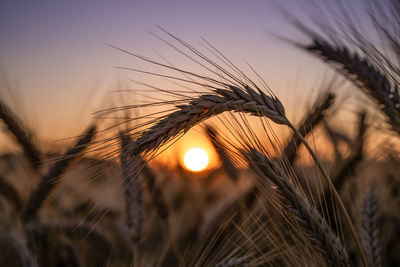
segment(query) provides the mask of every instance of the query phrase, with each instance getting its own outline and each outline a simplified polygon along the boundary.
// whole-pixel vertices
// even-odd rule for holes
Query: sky
[[[13,90],[18,88],[20,96],[16,99],[28,120],[34,121],[43,138],[51,138],[57,132],[55,139],[68,136],[77,127],[93,117],[92,113],[99,110],[105,102],[116,95],[111,91],[118,89],[134,89],[136,85],[129,83],[130,79],[143,79],[133,72],[118,70],[114,66],[123,66],[153,70],[151,66],[145,65],[137,59],[110,47],[106,43],[146,56],[166,59],[176,65],[191,69],[191,65],[177,56],[172,49],[153,36],[149,31],[156,33],[164,38],[168,37],[156,26],[158,25],[197,47],[202,48],[201,36],[209,41],[238,66],[248,70],[247,64],[251,65],[266,81],[274,91],[288,107],[288,113],[298,117],[301,99],[307,101],[314,94],[312,84],[328,70],[320,61],[276,38],[274,34],[301,40],[301,36],[287,21],[276,7],[276,3],[300,17],[305,13],[300,1],[271,1],[267,0],[237,1],[93,1],[13,1],[3,0],[0,12],[0,69],[12,82]]]

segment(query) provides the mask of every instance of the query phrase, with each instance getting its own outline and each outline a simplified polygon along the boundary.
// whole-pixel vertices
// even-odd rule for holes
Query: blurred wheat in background
[[[360,5],[352,5],[342,1],[307,1],[303,3],[303,19],[282,6],[274,7],[300,37],[295,38],[277,30],[273,33],[277,41],[297,51],[317,58],[333,70],[319,80],[315,78],[315,93],[303,107],[299,116],[293,116],[293,107],[278,96],[279,88],[271,88],[261,74],[249,64],[244,68],[234,63],[209,40],[201,38],[201,50],[162,27],[150,34],[189,62],[189,67],[176,64],[157,53],[157,60],[113,44],[106,44],[107,48],[122,54],[132,60],[134,66],[117,66],[128,74],[138,74],[151,79],[131,80],[135,89],[118,88],[119,99],[107,101],[93,113],[87,126],[81,133],[60,141],[44,141],[35,128],[35,123],[24,118],[22,104],[15,106],[7,96],[0,100],[0,115],[5,135],[15,147],[0,156],[0,266],[310,266],[400,266],[400,160],[399,156],[400,108],[399,88],[400,84],[400,2],[393,0],[374,1],[362,0]],[[1,85],[3,92],[13,92],[13,84],[3,76]],[[196,136],[189,144],[183,142],[187,133]]]

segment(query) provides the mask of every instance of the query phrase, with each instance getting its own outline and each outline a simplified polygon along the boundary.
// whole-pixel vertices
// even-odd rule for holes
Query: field
[[[34,123],[27,121],[6,99],[0,99],[0,117],[4,130],[4,136],[15,148],[0,155],[0,266],[231,266],[400,266],[400,156],[399,152],[400,116],[399,88],[400,84],[400,4],[396,1],[361,1],[364,5],[361,19],[351,16],[353,10],[344,8],[344,0],[335,6],[310,0],[309,21],[304,21],[282,9],[282,15],[304,40],[298,40],[279,32],[276,38],[293,49],[316,58],[333,70],[316,85],[315,95],[309,98],[309,103],[295,103],[302,106],[301,113],[295,118],[284,101],[277,97],[279,88],[272,88],[250,64],[244,68],[235,64],[208,40],[202,39],[203,50],[186,42],[161,26],[154,35],[193,65],[193,69],[181,67],[167,61],[152,59],[116,45],[106,44],[109,48],[147,66],[152,70],[130,67],[117,67],[125,71],[151,77],[150,81],[134,81],[142,90],[118,90],[123,102],[109,103],[92,114],[89,125],[78,134],[60,142],[46,142],[46,149],[38,140]],[[195,134],[206,140],[209,148],[194,150],[192,155],[179,155],[177,147],[186,134]],[[130,92],[145,98],[129,98]],[[343,93],[352,92],[350,100]]]

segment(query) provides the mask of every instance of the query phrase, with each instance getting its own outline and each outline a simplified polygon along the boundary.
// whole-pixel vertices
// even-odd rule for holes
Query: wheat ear
[[[192,100],[187,104],[177,106],[178,110],[170,114],[166,117],[144,132],[134,143],[132,147],[131,153],[136,154],[143,152],[147,152],[156,149],[178,135],[187,131],[197,124],[209,118],[227,111],[234,111],[247,113],[258,116],[264,116],[269,118],[279,124],[286,124],[287,120],[285,116],[284,108],[279,99],[267,95],[260,90],[258,93],[249,87],[244,90],[235,86],[229,86],[229,90],[225,89],[215,89],[213,94],[204,94]]]
[[[263,154],[255,150],[252,150],[245,154],[249,163],[254,168],[261,179],[261,184],[264,186],[269,187],[267,180],[272,181],[276,186],[276,192],[283,197],[282,201],[287,209],[291,212],[298,222],[303,228],[308,237],[310,242],[324,258],[330,266],[350,266],[347,253],[338,237],[335,235],[330,227],[319,213],[315,207],[311,205],[308,201],[282,171]]]
[[[309,145],[304,138],[293,125],[292,126],[289,121],[289,126],[297,135],[309,152],[321,173],[323,178],[324,178],[328,185],[329,190],[330,190],[333,197],[336,201],[340,210],[341,210],[345,220],[348,226],[353,239],[355,243],[363,264],[366,267],[368,266],[366,256],[363,250],[360,242],[349,214],[346,209],[342,200],[337,190],[336,190],[325,169],[322,165],[320,161]]]
[[[208,83],[223,87],[225,89],[220,89],[213,86],[192,81],[191,82],[208,88],[212,88],[215,94],[205,94],[191,100],[188,104],[177,106],[178,110],[170,114],[159,121],[149,129],[143,132],[135,142],[131,151],[134,155],[155,150],[170,140],[184,133],[194,126],[202,121],[225,111],[232,111],[248,113],[258,116],[264,116],[279,124],[287,125],[297,136],[309,152],[315,162],[323,177],[329,186],[335,198],[348,226],[364,265],[367,266],[367,261],[350,217],[338,193],[334,187],[326,171],[317,157],[302,135],[290,122],[286,117],[284,108],[279,99],[273,96],[269,96],[264,93],[249,79],[239,70],[230,63],[235,69],[239,75],[243,75],[246,80],[258,90],[256,91],[247,84],[225,70],[200,53],[196,49],[175,37],[173,38],[187,47],[198,56],[209,64],[221,71],[229,83],[239,84],[241,88],[207,77],[166,65],[129,52],[125,50],[112,46],[118,50],[129,54],[146,62],[179,72],[194,77],[199,78]],[[170,79],[175,79],[188,82],[186,80],[166,75],[141,71],[140,72]],[[207,67],[205,68],[218,76],[218,72],[214,72]],[[139,71],[134,69],[130,70]]]
[[[62,175],[73,159],[85,149],[90,143],[94,136],[96,128],[95,126],[91,126],[78,141],[73,147],[69,148],[65,154],[51,166],[46,175],[42,177],[38,186],[36,190],[32,192],[27,203],[24,211],[22,217],[23,221],[27,222],[35,217],[42,204],[54,187]]]
[[[147,58],[129,52],[111,45],[110,46],[144,61],[194,77],[199,78],[208,83],[224,87],[224,89],[219,89],[213,86],[193,81],[191,83],[214,89],[214,94],[206,94],[191,100],[188,104],[177,106],[178,110],[170,114],[159,121],[149,129],[143,132],[135,142],[131,152],[134,155],[155,150],[172,139],[184,133],[194,126],[202,121],[225,111],[234,111],[247,113],[259,116],[264,116],[279,124],[287,125],[291,129],[304,145],[312,157],[335,198],[348,226],[364,265],[367,266],[367,261],[358,238],[352,222],[340,196],[334,187],[330,179],[328,174],[315,154],[302,135],[286,118],[284,108],[279,99],[264,94],[251,80],[250,83],[256,87],[257,92],[203,55],[189,45],[174,37],[178,41],[187,47],[198,56],[199,56],[209,64],[221,71],[227,80],[240,85],[242,89],[236,86],[227,84],[223,82],[157,62]],[[180,79],[175,77],[127,68],[123,68],[156,76],[188,82],[188,80]],[[241,71],[234,67],[238,74],[245,76]],[[215,74],[219,73],[210,71]]]
[[[121,147],[120,160],[122,171],[122,175],[124,183],[125,202],[126,212],[126,223],[130,232],[132,241],[135,246],[135,250],[142,237],[144,218],[144,210],[143,195],[142,184],[139,176],[138,175],[143,167],[143,163],[139,155],[133,156],[128,152],[132,144],[132,141],[129,136],[120,133],[121,141]]]
[[[321,101],[317,101],[310,110],[307,114],[298,128],[298,130],[302,136],[306,136],[324,117],[324,112],[334,103],[335,95],[331,93],[327,93],[325,97]],[[289,140],[291,141],[285,146],[283,154],[287,157],[289,163],[292,164],[297,156],[297,150],[299,145],[301,142],[297,134],[293,134]]]
[[[369,95],[379,103],[379,107],[386,116],[395,131],[400,135],[400,106],[399,89],[397,83],[392,83],[388,77],[371,64],[367,58],[362,58],[356,53],[350,53],[346,47],[336,47],[331,45],[325,41],[315,39],[311,45],[305,46],[303,48],[311,52],[315,53],[328,62],[340,65],[341,70],[345,71],[344,75],[352,81],[357,86],[362,89]]]
[[[380,247],[380,233],[378,223],[379,219],[378,208],[378,202],[374,191],[372,188],[368,188],[364,199],[361,220],[361,242],[366,252],[367,256],[370,266],[377,267],[382,266]]]

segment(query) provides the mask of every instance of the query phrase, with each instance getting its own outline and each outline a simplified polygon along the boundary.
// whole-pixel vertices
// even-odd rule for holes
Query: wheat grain
[[[176,106],[178,110],[173,112],[157,121],[153,126],[141,133],[134,143],[130,151],[134,155],[138,155],[143,152],[147,153],[150,152],[155,153],[163,145],[172,139],[184,133],[199,123],[211,117],[227,111],[247,113],[252,115],[266,117],[278,124],[285,125],[290,128],[301,141],[309,152],[322,174],[322,176],[328,184],[349,228],[363,262],[366,266],[366,260],[355,230],[353,224],[340,196],[334,187],[326,171],[318,158],[299,131],[292,125],[285,115],[285,110],[279,99],[274,96],[269,96],[264,93],[247,77],[239,70],[235,67],[237,75],[242,75],[245,80],[250,82],[245,83],[208,58],[191,46],[177,38],[169,34],[176,40],[182,44],[195,54],[217,69],[220,73],[211,70],[200,63],[200,65],[217,75],[223,74],[219,78],[224,78],[228,83],[222,82],[212,78],[187,71],[149,59],[144,57],[113,46],[116,49],[149,63],[194,77],[223,88],[218,88],[208,84],[191,81],[171,76],[137,70],[136,69],[124,68],[139,72],[166,78],[173,79],[203,86],[212,90],[213,94],[204,94],[192,99],[186,104]],[[199,62],[191,58],[194,62],[199,63]],[[250,84],[257,89],[251,88]]]

